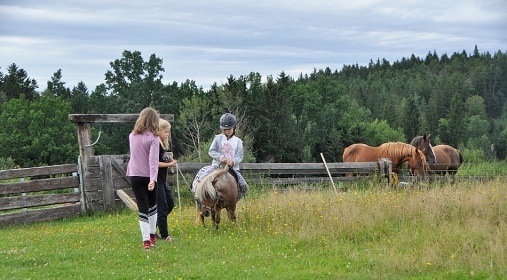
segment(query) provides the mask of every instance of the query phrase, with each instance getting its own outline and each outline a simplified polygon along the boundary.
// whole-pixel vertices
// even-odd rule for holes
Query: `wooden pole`
[[[338,193],[335,186],[333,179],[328,167],[325,159],[322,153],[320,153],[322,159],[326,169],[329,177],[332,184],[333,189],[335,194],[339,194]]]

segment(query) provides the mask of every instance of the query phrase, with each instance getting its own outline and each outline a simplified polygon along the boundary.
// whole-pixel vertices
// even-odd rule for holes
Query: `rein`
[[[213,201],[213,205],[211,207],[206,205],[202,205],[202,207],[206,208],[206,209],[211,211],[212,214],[216,213],[215,212],[215,207],[219,200],[223,200],[222,199],[219,194],[217,190],[216,189],[215,187],[216,198]]]

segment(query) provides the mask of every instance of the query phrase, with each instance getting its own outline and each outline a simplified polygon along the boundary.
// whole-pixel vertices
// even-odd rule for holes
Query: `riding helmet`
[[[229,113],[226,113],[222,115],[220,119],[220,128],[223,129],[229,129],[233,128],[236,124],[236,117],[233,115]]]

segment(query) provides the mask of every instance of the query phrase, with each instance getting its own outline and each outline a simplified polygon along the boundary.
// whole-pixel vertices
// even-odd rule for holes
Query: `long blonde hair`
[[[135,124],[134,128],[132,132],[134,134],[140,134],[147,130],[151,131],[154,135],[158,135],[159,127],[159,113],[151,107],[147,107],[140,112],[139,116],[136,121]]]
[[[164,131],[162,130],[168,129],[169,131],[169,136],[164,140],[160,139],[160,142],[163,148],[167,151],[169,147],[169,141],[171,126],[169,122],[167,120],[160,118],[159,121],[159,125],[158,127],[159,131]]]

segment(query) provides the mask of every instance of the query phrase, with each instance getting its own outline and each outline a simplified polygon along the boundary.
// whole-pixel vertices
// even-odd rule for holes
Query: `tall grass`
[[[484,162],[472,163],[464,162],[460,167],[457,174],[459,176],[507,176],[507,161],[499,161],[497,162]]]
[[[427,185],[421,189],[408,189],[396,190],[371,182],[347,185],[349,191],[336,195],[329,187],[321,190],[306,186],[257,192],[253,185],[248,196],[239,202],[237,211],[238,221],[235,225],[224,218],[218,231],[214,230],[208,217],[206,229],[196,223],[195,209],[190,205],[175,209],[169,219],[171,233],[176,241],[160,243],[158,247],[148,252],[142,251],[140,233],[136,213],[126,211],[117,213],[88,216],[61,221],[2,228],[0,234],[0,274],[2,279],[202,279],[465,279],[506,279],[507,272],[507,183],[497,180],[485,182]]]

